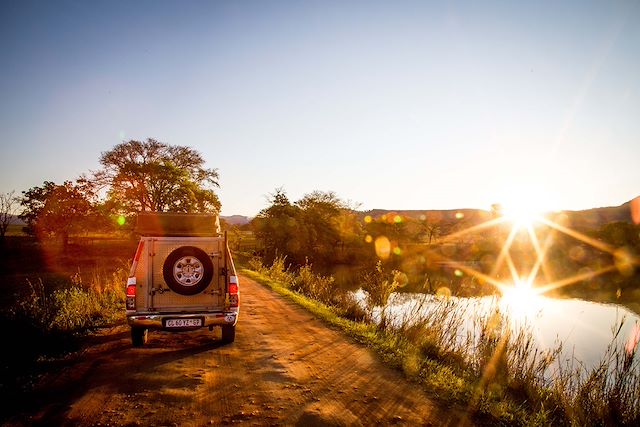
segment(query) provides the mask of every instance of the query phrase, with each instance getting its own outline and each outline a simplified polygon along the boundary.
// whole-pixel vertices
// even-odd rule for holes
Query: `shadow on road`
[[[103,335],[95,335],[87,338],[81,350],[61,359],[42,362],[40,370],[47,371],[34,381],[31,388],[29,383],[22,385],[21,390],[8,390],[3,397],[3,409],[0,415],[0,421],[9,420],[9,424],[27,424],[38,425],[40,420],[48,425],[59,425],[64,423],[72,404],[82,397],[88,389],[101,390],[101,394],[106,395],[120,393],[125,395],[149,392],[170,388],[194,387],[202,380],[196,376],[190,377],[182,375],[167,375],[167,370],[171,371],[173,365],[178,365],[184,359],[200,354],[216,350],[227,345],[216,339],[210,331],[196,331],[187,333],[175,334],[168,332],[151,332],[148,344],[140,348],[132,348],[128,328],[124,327]],[[19,414],[36,414],[31,418],[22,418]]]

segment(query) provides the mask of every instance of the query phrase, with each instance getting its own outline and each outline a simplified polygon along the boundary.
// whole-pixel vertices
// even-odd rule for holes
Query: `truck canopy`
[[[214,214],[198,214],[176,213],[152,212],[142,212],[137,215],[137,220],[134,232],[142,236],[155,237],[215,237],[220,236],[220,225],[218,215]]]

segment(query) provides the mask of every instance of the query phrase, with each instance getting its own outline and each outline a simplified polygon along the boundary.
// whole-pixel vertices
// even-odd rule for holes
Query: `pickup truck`
[[[211,330],[220,326],[223,341],[229,343],[235,341],[235,328],[239,313],[239,282],[229,249],[226,234],[221,235],[218,216],[207,214],[143,213],[138,215],[135,231],[140,237],[126,286],[126,317],[131,329],[132,346],[139,347],[146,343],[149,329],[179,332],[207,327]]]

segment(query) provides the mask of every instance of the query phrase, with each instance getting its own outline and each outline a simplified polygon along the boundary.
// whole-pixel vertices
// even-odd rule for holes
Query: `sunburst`
[[[448,264],[453,266],[469,275],[495,287],[501,294],[500,306],[508,312],[511,319],[515,321],[530,321],[543,306],[541,295],[552,290],[580,283],[614,271],[619,271],[627,274],[640,265],[640,260],[621,248],[617,248],[572,229],[562,223],[561,217],[551,219],[551,215],[545,215],[521,206],[516,209],[508,208],[498,213],[503,215],[486,222],[455,233],[440,240],[451,241],[457,238],[480,230],[484,231],[510,222],[511,227],[490,274],[486,274],[461,262],[445,259]],[[556,279],[548,262],[547,255],[558,232],[612,256],[611,263],[593,270],[579,271],[568,277]],[[523,230],[528,237],[535,259],[529,273],[519,271],[512,257],[512,247],[517,236]],[[506,349],[508,332],[500,341],[493,355],[469,404],[469,408],[474,407],[482,393],[483,385],[492,379],[490,365],[495,362]],[[625,346],[630,355],[640,339],[640,328],[636,327]],[[510,276],[507,280],[499,279],[497,274],[503,267],[506,262]],[[546,237],[540,239],[536,231],[546,227]],[[640,213],[636,214],[640,221]]]
[[[619,249],[570,228],[553,218],[553,215],[540,213],[525,204],[520,206],[508,205],[498,211],[499,216],[490,220],[439,238],[440,243],[455,241],[463,236],[510,224],[510,229],[490,273],[486,274],[464,263],[429,251],[432,256],[469,275],[493,286],[509,301],[513,311],[527,305],[514,303],[514,299],[526,300],[559,288],[577,284],[616,270],[620,270],[621,266],[625,268],[634,268],[640,264],[638,259]],[[602,266],[597,269],[577,272],[569,277],[556,278],[547,261],[547,253],[552,246],[556,233],[561,233],[613,256],[611,264]],[[527,237],[535,260],[527,272],[519,270],[512,256],[512,247],[516,238],[521,232]],[[500,278],[498,274],[506,266],[510,275],[506,278]],[[538,230],[545,228],[545,234],[541,240]]]

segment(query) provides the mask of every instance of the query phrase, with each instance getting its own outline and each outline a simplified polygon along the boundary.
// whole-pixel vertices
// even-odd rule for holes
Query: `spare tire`
[[[198,248],[190,246],[185,246],[172,251],[166,259],[163,265],[163,276],[169,288],[173,291],[181,295],[194,295],[199,293],[206,289],[212,280],[214,269],[213,264],[209,256],[202,250]]]

